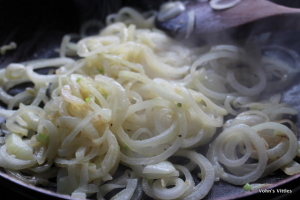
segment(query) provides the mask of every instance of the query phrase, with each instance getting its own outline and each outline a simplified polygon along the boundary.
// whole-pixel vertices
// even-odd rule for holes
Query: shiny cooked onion
[[[293,160],[299,153],[299,144],[296,137],[297,129],[292,121],[283,118],[287,115],[297,115],[297,110],[281,101],[281,95],[271,85],[279,85],[281,89],[289,85],[295,74],[299,72],[298,57],[291,50],[281,49],[294,60],[294,65],[269,54],[262,54],[261,59],[253,56],[241,47],[230,45],[221,45],[192,48],[175,41],[153,26],[154,12],[141,13],[131,8],[127,7],[108,17],[106,27],[100,30],[99,34],[86,37],[85,30],[92,26],[100,27],[101,23],[89,22],[84,26],[79,35],[71,34],[65,36],[58,51],[60,57],[9,64],[5,69],[0,70],[0,100],[7,105],[7,110],[1,109],[0,115],[7,119],[1,126],[0,139],[0,165],[9,174],[31,184],[54,185],[59,193],[67,194],[74,198],[89,198],[106,199],[108,195],[113,199],[141,199],[144,193],[155,199],[179,199],[192,200],[204,198],[219,179],[238,185],[250,183],[279,169],[290,175],[299,173],[299,163]],[[9,93],[9,89],[30,81],[34,86],[14,96]],[[38,74],[36,70],[48,67],[56,68],[47,74]],[[208,153],[197,148],[208,144]],[[272,95],[266,98],[261,97],[271,91]],[[126,168],[123,174],[119,176],[119,172]],[[56,178],[56,183],[51,182],[51,178]],[[264,46],[261,51],[270,49]],[[225,117],[232,117],[225,122]],[[193,179],[198,176],[198,183]],[[190,13],[191,20],[194,14]]]
[[[230,1],[226,0],[210,0],[209,3],[212,9],[217,10],[219,10],[228,9],[237,5],[241,0],[228,0]]]

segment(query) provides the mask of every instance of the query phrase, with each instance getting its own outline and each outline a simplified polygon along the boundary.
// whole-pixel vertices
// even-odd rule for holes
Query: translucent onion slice
[[[29,168],[33,166],[37,163],[35,159],[27,160],[15,158],[15,157],[8,154],[5,145],[4,145],[0,147],[0,165],[6,168],[12,169],[13,170],[17,170]]]
[[[181,13],[185,10],[185,5],[180,1],[176,1],[172,2],[167,2],[161,5],[160,10],[157,16],[157,19],[162,22],[169,20],[175,17]]]
[[[252,127],[251,128],[257,132],[261,131],[265,129],[277,130],[284,134],[284,135],[288,137],[289,141],[289,148],[283,156],[272,162],[267,165],[265,171],[263,175],[266,175],[271,173],[278,169],[282,166],[287,164],[292,161],[295,156],[297,155],[298,151],[298,141],[295,135],[289,128],[284,125],[278,123],[272,122],[267,122],[265,123],[259,124]]]
[[[220,10],[227,9],[233,7],[238,4],[241,0],[230,0],[229,2],[225,0],[211,0],[209,3],[211,7],[212,8],[216,10]]]
[[[126,189],[125,189],[118,193],[110,199],[113,200],[130,200],[133,195],[134,192],[137,186],[138,180],[136,179],[127,179],[127,184]]]
[[[281,167],[282,170],[288,175],[293,175],[299,173],[300,173],[300,165],[299,163],[295,161],[292,161],[285,166]]]
[[[178,171],[175,168],[172,164],[171,162],[167,161],[163,161],[156,164],[151,165],[147,165],[143,170],[142,173],[145,174],[157,174],[159,179],[161,174],[168,175],[168,174],[172,174],[172,176],[179,175]]]
[[[153,184],[152,189],[155,196],[160,199],[175,199],[179,197],[184,193],[186,189],[186,185],[183,180],[179,178],[172,177],[167,179],[167,182],[164,188],[160,179],[154,181]],[[168,188],[166,186],[168,186],[171,185],[174,187]]]
[[[6,140],[6,148],[7,152],[11,155],[15,155],[16,157],[17,158],[25,160],[29,160],[33,159],[33,148],[26,144],[19,135],[15,134],[10,134]]]
[[[259,178],[264,172],[266,167],[268,158],[267,157],[267,152],[264,141],[255,131],[248,126],[243,124],[239,124],[228,128],[223,131],[216,139],[212,144],[209,149],[207,155],[208,158],[212,163],[215,166],[216,172],[220,178],[228,182],[233,184],[242,185],[255,180]],[[219,164],[220,152],[216,149],[223,149],[222,153],[224,157],[228,154],[231,155],[233,150],[232,149],[235,144],[236,147],[237,143],[233,140],[229,139],[236,136],[241,137],[242,141],[243,139],[245,143],[251,142],[254,147],[258,150],[259,154],[258,161],[253,165],[254,169],[249,173],[244,174],[240,176],[233,175],[226,172],[224,170],[220,163]],[[229,163],[229,158],[232,159],[233,163],[229,165],[234,166],[235,157],[227,157]],[[232,146],[232,148],[222,148],[224,145],[228,147]],[[241,164],[239,168],[243,169],[243,164]],[[252,148],[251,144],[248,148]]]
[[[214,182],[215,176],[214,169],[211,163],[202,155],[195,152],[183,150],[181,150],[177,152],[173,155],[178,156],[185,157],[189,159],[200,167],[202,176],[201,178],[201,182],[194,187],[192,192],[188,195],[182,198],[184,200],[188,200],[201,199],[205,197],[207,195],[211,188]]]

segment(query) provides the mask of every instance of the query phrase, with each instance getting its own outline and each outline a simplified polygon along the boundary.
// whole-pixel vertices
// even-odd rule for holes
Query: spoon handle
[[[235,6],[224,10],[213,10],[207,2],[191,1],[185,2],[185,10],[177,16],[167,21],[162,22],[156,21],[157,27],[165,31],[175,38],[198,45],[204,43],[217,43],[235,40],[245,38],[251,35],[259,34],[265,32],[284,30],[300,30],[300,9],[285,7],[266,0],[240,0],[242,1]],[[190,25],[192,17],[194,17],[192,27],[192,31]]]
[[[242,25],[251,22],[266,18],[275,16],[279,16],[289,14],[298,14],[300,17],[300,9],[292,8],[287,7],[276,4],[270,1],[264,0],[241,0],[237,5],[229,9],[224,10],[219,12],[220,16],[222,19],[223,23],[226,23],[228,27],[229,26],[234,27]],[[214,14],[218,15],[218,11],[212,11],[213,16]]]

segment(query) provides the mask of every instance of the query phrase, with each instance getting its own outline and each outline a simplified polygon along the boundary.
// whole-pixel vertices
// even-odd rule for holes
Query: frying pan
[[[143,0],[138,1],[130,0],[116,0],[112,1],[100,0],[46,0],[42,1],[34,0],[2,0],[0,3],[0,46],[7,44],[11,41],[15,41],[19,45],[16,50],[6,52],[5,55],[0,56],[0,67],[4,68],[10,63],[42,58],[47,58],[56,57],[57,53],[53,50],[59,47],[63,35],[67,33],[79,33],[80,25],[85,21],[91,19],[99,19],[103,22],[106,15],[117,11],[124,6],[133,6],[143,10],[156,9],[166,0],[155,0],[157,1]],[[292,190],[292,194],[264,194],[257,191],[250,192],[246,192],[239,186],[231,185],[222,181],[216,183],[205,199],[253,199],[257,198],[276,199],[296,198],[300,193],[300,174],[292,176],[287,176],[280,172],[275,173],[256,182],[271,183],[275,183],[268,187],[270,189],[288,189]],[[68,196],[55,193],[55,188],[43,188],[27,184],[9,176],[0,168],[0,179],[1,195],[9,197],[9,199],[70,199]],[[272,34],[270,41],[271,44],[276,44],[283,45],[300,53],[300,40],[296,37],[300,33],[283,30]],[[283,101],[292,105],[300,112],[300,99],[296,97],[300,95],[300,78],[296,78],[289,88],[283,91]],[[274,2],[288,6],[300,8],[300,2],[293,0],[274,0]],[[16,94],[27,86],[21,86],[11,90],[11,94]],[[5,120],[1,118],[0,120],[2,124]],[[5,105],[0,104],[3,109]],[[298,121],[296,126],[300,127]],[[145,200],[150,198],[144,197]]]

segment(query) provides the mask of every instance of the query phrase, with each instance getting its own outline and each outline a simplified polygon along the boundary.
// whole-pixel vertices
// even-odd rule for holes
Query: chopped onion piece
[[[33,159],[33,149],[23,141],[19,135],[15,134],[10,134],[6,140],[6,149],[9,154],[14,155],[18,158],[21,159],[25,160],[29,160]]]
[[[179,173],[175,168],[171,162],[167,161],[163,161],[156,164],[148,165],[143,169],[142,173],[147,175],[151,175],[151,178],[160,178],[160,177],[168,175],[168,176],[172,175],[173,176],[178,176],[179,174]]]

